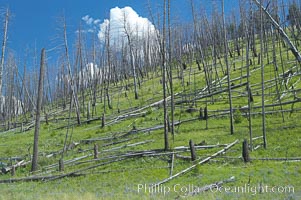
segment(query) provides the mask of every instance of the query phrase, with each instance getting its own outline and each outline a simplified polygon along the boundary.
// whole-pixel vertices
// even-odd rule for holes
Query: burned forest
[[[162,0],[157,5],[147,0],[144,5],[147,13],[138,13],[148,18],[137,17],[145,24],[141,27],[133,21],[132,7],[108,8],[109,18],[102,23],[99,31],[87,30],[85,26],[99,22],[86,16],[74,27],[69,24],[68,12],[57,18],[57,33],[49,47],[25,49],[21,57],[13,48],[14,22],[19,16],[0,2],[0,38],[1,44],[0,71],[0,199],[183,199],[187,197],[194,199],[301,199],[301,124],[301,16],[301,1],[238,0],[233,11],[227,0],[209,1],[212,5],[209,11],[200,0],[182,1],[189,10],[188,20],[180,20],[172,0]],[[119,18],[113,19],[117,12]]]

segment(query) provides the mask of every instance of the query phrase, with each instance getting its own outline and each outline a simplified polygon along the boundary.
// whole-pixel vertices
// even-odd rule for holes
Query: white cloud
[[[93,23],[94,19],[88,15],[85,16],[81,18],[83,19],[81,20],[86,21],[84,22],[88,25],[91,25]]]
[[[110,38],[115,41],[120,39],[125,36],[125,29],[133,36],[137,36],[141,37],[149,32],[154,32],[155,28],[153,24],[146,18],[144,18],[140,16],[130,7],[118,8],[120,7],[115,7],[110,10],[110,18],[103,21],[103,23],[99,24],[99,29],[98,36],[101,41],[104,41],[105,37],[106,34],[105,34],[108,29],[109,26],[110,30]]]
[[[105,19],[103,23],[100,24],[100,29],[98,33],[98,38],[102,41],[106,40],[105,39],[105,34],[107,27],[108,29],[109,23],[110,23],[108,19]]]
[[[100,19],[93,19],[95,18],[88,16],[90,15],[85,15],[87,16],[82,17],[83,22],[84,21],[88,28],[86,29],[88,30],[84,30],[81,32],[95,32],[98,28],[101,21]]]
[[[97,19],[92,22],[96,25],[100,23],[102,21],[99,19]]]

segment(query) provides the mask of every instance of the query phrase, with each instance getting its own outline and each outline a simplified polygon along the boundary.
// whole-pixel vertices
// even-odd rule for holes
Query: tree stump
[[[204,109],[204,120],[207,120],[208,118],[208,112],[207,105]]]
[[[64,162],[62,158],[59,160],[59,171],[64,171]]]
[[[49,125],[48,116],[47,112],[46,114],[45,112],[45,117],[46,125]]]
[[[98,145],[96,144],[94,144],[94,159],[98,159]]]
[[[250,162],[249,151],[247,150],[249,150],[248,146],[248,142],[247,139],[244,139],[244,140],[242,144],[242,155],[245,163],[248,162]]]
[[[204,118],[203,113],[203,108],[201,107],[199,111],[199,119],[202,120]]]
[[[90,112],[91,114],[90,107],[91,107],[90,102],[88,102],[87,109],[87,118],[88,122],[87,122],[89,125],[90,121],[89,122],[90,119]]]
[[[260,57],[261,53],[259,53],[258,56],[258,60],[257,64],[260,65],[261,61],[261,55]]]
[[[167,119],[167,124],[168,132],[171,132],[171,126],[170,121],[168,116]]]
[[[189,143],[191,154],[191,159],[192,161],[196,160],[196,155],[195,150],[194,143],[191,139],[189,142]]]
[[[204,109],[204,118],[202,119],[206,120],[206,129],[208,129],[208,112],[207,105]]]
[[[101,121],[102,119],[101,123],[101,127],[104,128],[105,126],[105,114],[103,112],[102,116]]]
[[[11,176],[15,176],[15,170],[16,170],[14,165],[13,167],[12,165],[11,172]]]
[[[22,134],[24,130],[24,126],[22,121],[21,126],[21,132]]]
[[[198,60],[196,60],[197,66],[198,66],[198,70],[201,71],[201,67],[200,64]]]

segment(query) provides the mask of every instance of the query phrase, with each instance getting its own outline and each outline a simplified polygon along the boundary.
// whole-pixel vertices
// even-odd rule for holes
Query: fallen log
[[[118,150],[123,148],[136,146],[141,145],[152,142],[156,141],[154,140],[147,140],[145,141],[139,142],[131,144],[127,144],[122,146],[116,147],[109,149],[101,150],[104,152],[106,152]]]
[[[178,154],[175,155],[177,159],[178,158],[186,161],[191,161],[191,157],[189,156],[185,156]]]
[[[80,141],[81,143],[86,144],[92,143],[98,141],[110,140],[117,139],[117,137],[105,137],[103,138],[97,138],[85,139]]]
[[[50,181],[60,179],[65,177],[69,177],[80,176],[80,173],[92,169],[109,164],[113,163],[114,162],[118,162],[126,159],[128,158],[120,158],[120,159],[108,161],[106,162],[91,166],[81,169],[71,172],[63,174],[58,175],[42,176],[34,176],[22,178],[15,178],[0,180],[0,183],[9,183],[20,182],[39,181]]]
[[[194,101],[199,100],[205,98],[211,97],[215,95],[223,93],[228,91],[228,88],[224,88],[226,89],[221,89],[221,90],[206,94],[198,96],[197,96],[191,100],[183,100],[176,102],[175,101],[175,105],[177,105],[185,103],[196,102]],[[243,83],[238,85],[232,86],[231,85],[231,90],[233,90],[237,88],[242,87],[247,85],[247,82],[245,82]]]
[[[253,158],[250,160],[254,160],[269,161],[301,161],[301,157],[289,157],[287,158]]]
[[[73,163],[80,160],[84,159],[93,155],[94,154],[89,154],[84,156],[83,156],[68,160],[64,161],[64,165],[72,164]],[[44,167],[45,170],[47,170],[58,167],[58,166],[57,162],[56,164],[54,164]]]
[[[184,174],[190,171],[199,165],[203,164],[207,162],[211,159],[216,157],[221,154],[225,152],[236,144],[237,144],[239,140],[235,140],[235,141],[228,145],[223,149],[202,160],[201,160],[195,164],[189,167],[182,171],[178,172],[178,173],[163,180],[155,184],[151,184],[154,186],[154,185],[158,185],[163,184],[167,182]]]
[[[81,144],[78,142],[73,142],[67,146],[65,150],[66,151],[72,150],[73,149],[79,145]],[[64,151],[62,150],[60,150],[56,152],[51,152],[50,154],[46,155],[46,158],[49,158],[60,154]]]
[[[19,167],[21,167],[25,166],[30,163],[32,162],[30,161],[25,162],[25,160],[22,160],[20,161],[14,165],[10,166],[4,167],[1,169],[2,173],[6,174],[7,173],[13,169],[13,168],[16,169]]]
[[[192,196],[200,194],[202,194],[202,193],[210,190],[211,191],[216,188],[218,188],[222,187],[222,185],[226,183],[233,182],[235,181],[235,177],[233,176],[228,179],[220,181],[207,185],[206,185],[202,187],[197,187],[191,192],[186,195],[188,196]],[[216,191],[215,189],[214,191]]]
[[[197,149],[208,149],[220,147],[225,147],[228,145],[226,144],[219,144],[215,145],[204,145],[200,146],[196,145],[194,146],[196,150]],[[178,147],[173,148],[176,150],[189,150],[190,148],[191,147],[180,146]]]

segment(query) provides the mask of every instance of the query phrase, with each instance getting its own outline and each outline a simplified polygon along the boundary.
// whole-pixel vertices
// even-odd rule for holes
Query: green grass
[[[248,119],[236,112],[235,134],[231,135],[228,116],[209,117],[207,130],[205,120],[194,121],[176,126],[174,138],[169,134],[170,148],[188,145],[190,138],[197,144],[205,140],[207,145],[222,144],[228,144],[239,138],[239,143],[224,154],[163,185],[162,188],[172,189],[167,195],[160,191],[156,193],[148,190],[138,191],[138,186],[152,184],[169,177],[170,171],[169,164],[170,156],[136,157],[102,166],[85,172],[85,175],[44,182],[20,182],[0,185],[0,199],[176,199],[243,199],[301,199],[301,167],[300,162],[282,161],[262,161],[255,158],[282,158],[301,157],[300,121],[301,117],[300,110],[293,113],[284,112],[284,123],[281,113],[266,114],[267,149],[263,148],[262,139],[255,140],[252,145],[259,148],[249,153],[253,161],[245,164],[241,158],[242,141],[249,138]],[[164,145],[162,129],[150,132],[131,134],[126,137],[107,140],[101,140],[88,144],[82,143],[74,149],[67,152],[64,156],[64,161],[91,154],[94,143],[99,145],[99,159],[105,158],[135,151],[163,149]],[[134,124],[137,129],[163,125],[163,106],[159,105],[145,110],[146,114],[142,117],[128,118],[102,128],[99,119],[88,124],[84,123],[80,126],[75,125],[69,130],[68,141],[79,142],[86,139],[101,138],[120,136],[132,130]],[[139,90],[139,99],[134,101],[133,86],[127,92],[121,82],[110,86],[110,93],[113,109],[106,109],[106,123],[112,122],[118,116],[140,107],[148,105],[162,99],[163,93],[159,77],[154,77],[148,80],[144,79]],[[66,173],[104,162],[109,159],[102,161],[84,162],[80,164],[65,165],[65,172],[58,172],[57,166],[49,170],[47,166],[58,163],[60,155],[46,159],[45,155],[62,150],[67,129],[55,129],[67,124],[68,120],[61,120],[55,121],[51,116],[49,125],[42,123],[40,135],[39,150],[39,171],[35,174],[40,176]],[[10,157],[19,156],[28,161],[32,152],[33,136],[33,130],[23,132],[17,131],[0,133],[0,157],[9,159],[0,161],[10,164]],[[227,92],[209,98],[196,100],[194,104],[190,103],[177,105],[175,111],[175,121],[184,120],[198,117],[198,112],[187,113],[185,110],[190,107],[198,109],[207,105],[211,116],[221,112],[212,112],[229,109]],[[203,71],[198,71],[196,63],[187,63],[192,69],[190,84],[186,85],[189,80],[189,67],[184,73],[184,86],[181,80],[176,78],[176,69],[173,75],[175,93],[180,93],[175,100],[193,99],[195,95],[194,88],[199,93],[206,85]],[[225,192],[225,189],[204,192],[196,196],[186,197],[185,189],[190,186],[200,187],[230,178],[233,175],[236,181],[223,185],[230,188],[233,192]],[[254,64],[250,67],[252,71],[250,81],[254,98],[253,107],[261,104],[260,66]],[[233,105],[236,109],[248,104],[245,86],[233,91]],[[265,192],[253,191],[259,185],[271,187],[294,186],[294,193]],[[236,64],[236,71],[231,70],[231,78],[237,78],[247,73],[246,68],[238,69],[246,63],[242,58],[236,56],[236,60],[230,60]],[[252,116],[253,137],[262,136],[262,129],[261,114]],[[175,157],[173,174],[182,171],[195,163]],[[266,94],[273,93],[266,97],[266,104],[276,103],[277,98],[275,85],[265,90]],[[222,149],[222,147],[196,151],[199,159],[203,159]],[[16,170],[15,178],[31,176],[30,166]],[[274,66],[268,63],[265,67],[265,80],[274,79]],[[101,116],[104,111],[104,105],[98,97],[95,116]],[[295,89],[300,88],[300,76],[296,76],[289,81],[288,86],[292,86],[296,81]],[[247,183],[252,190],[248,192],[234,192],[235,188],[244,187]],[[284,72],[294,66],[296,62],[291,62],[285,57]],[[55,116],[59,118],[66,118],[68,114],[68,109]],[[281,102],[293,100],[293,95],[288,93]],[[136,146],[125,146],[148,140],[154,141]],[[224,77],[219,63],[217,67],[219,78]],[[110,143],[119,141],[129,139],[128,141],[109,146],[104,146]],[[232,81],[236,85],[245,82],[245,78]],[[268,107],[266,111],[277,111],[281,107]],[[1,179],[13,178],[9,174],[1,174]],[[94,156],[90,156],[79,161],[91,161]],[[75,112],[72,112],[72,123],[75,123]],[[112,151],[106,151],[117,146],[122,148]],[[227,83],[225,79],[221,86],[226,89]],[[295,103],[294,108],[300,109],[300,103]],[[292,105],[285,105],[282,109],[290,109]],[[190,156],[190,152],[184,152],[180,155]],[[261,112],[261,108],[255,109],[251,112]],[[280,93],[287,90],[282,85]],[[279,49],[277,59],[280,64]],[[293,56],[289,52],[290,57],[293,61]],[[122,113],[117,112],[118,107]],[[51,110],[51,105],[46,109]],[[286,49],[282,49],[284,55]],[[209,64],[213,61],[209,58]],[[85,100],[88,101],[88,95]],[[83,152],[78,150],[87,150]]]

